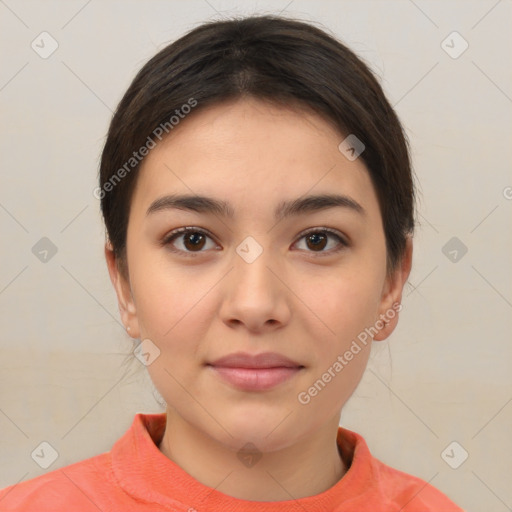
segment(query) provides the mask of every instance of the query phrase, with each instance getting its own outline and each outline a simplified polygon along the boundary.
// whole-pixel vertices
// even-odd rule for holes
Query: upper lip
[[[252,354],[240,352],[236,352],[220,358],[208,364],[214,366],[240,368],[265,368],[288,367],[303,367],[300,364],[280,354],[271,352],[266,352],[258,354]]]

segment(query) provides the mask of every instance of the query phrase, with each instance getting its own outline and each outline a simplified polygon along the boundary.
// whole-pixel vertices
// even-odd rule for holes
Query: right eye
[[[196,256],[195,253],[206,252],[201,250],[206,246],[205,242],[208,238],[212,241],[212,237],[203,229],[194,227],[185,227],[183,228],[179,228],[169,233],[162,242],[162,245],[167,246],[172,251],[187,256]],[[176,247],[175,241],[178,240],[182,247],[180,248]]]

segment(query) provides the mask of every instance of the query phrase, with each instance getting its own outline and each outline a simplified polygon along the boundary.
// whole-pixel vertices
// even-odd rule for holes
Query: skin
[[[344,137],[331,124],[315,114],[295,109],[274,106],[254,99],[240,99],[191,114],[143,160],[131,204],[127,236],[128,276],[123,276],[108,242],[104,248],[110,275],[117,294],[121,318],[133,338],[150,339],[161,353],[147,368],[156,387],[167,403],[167,427],[158,449],[198,481],[234,498],[261,501],[290,500],[322,493],[341,479],[347,470],[335,443],[342,408],[360,381],[370,353],[371,341],[306,405],[300,403],[296,396],[316,382],[361,333],[399,302],[411,268],[412,243],[409,238],[403,260],[393,272],[387,272],[385,238],[377,196],[362,158],[350,162],[337,148]],[[237,351],[256,353],[269,351],[281,353],[305,366],[296,376],[267,391],[242,391],[221,380],[205,363]],[[349,196],[364,208],[364,215],[342,206],[308,213],[274,222],[273,210],[281,200],[298,198],[306,194],[335,192]],[[152,201],[171,193],[199,193],[232,203],[234,220],[215,215],[174,209],[145,214]],[[159,242],[174,229],[186,226],[201,227],[212,234],[196,252],[188,237],[181,235],[166,247]],[[341,243],[331,236],[324,248],[316,248],[301,231],[325,227],[336,229],[350,244],[333,253]],[[248,235],[256,239],[264,252],[249,264],[235,250]],[[254,444],[263,457],[249,468],[236,455],[246,443]],[[373,339],[385,340],[397,326],[398,312]],[[168,248],[171,244],[183,253],[174,253]],[[196,257],[182,255],[187,250]]]

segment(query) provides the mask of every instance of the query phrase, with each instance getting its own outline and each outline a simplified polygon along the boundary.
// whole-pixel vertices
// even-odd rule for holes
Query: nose
[[[220,313],[224,322],[232,326],[243,325],[252,332],[277,329],[286,324],[291,316],[289,304],[289,290],[283,281],[283,269],[270,250],[264,250],[261,245],[252,240],[248,240],[246,244],[241,243],[233,257],[233,268],[222,284],[223,288],[223,301]]]

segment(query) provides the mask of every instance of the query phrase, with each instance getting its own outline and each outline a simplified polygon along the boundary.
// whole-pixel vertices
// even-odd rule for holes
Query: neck
[[[200,483],[237,499],[257,501],[286,501],[315,495],[324,492],[336,484],[342,477],[347,469],[340,455],[336,442],[339,420],[336,416],[311,435],[305,437],[295,444],[280,450],[261,454],[260,458],[249,453],[241,462],[239,454],[195,428],[168,407],[166,428],[159,446],[160,451]]]

